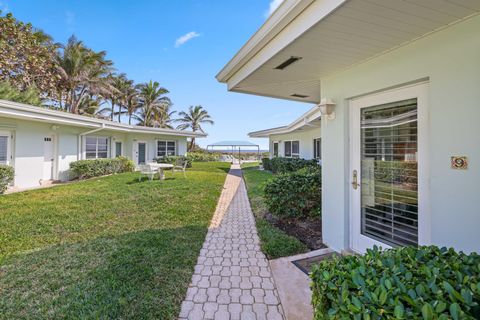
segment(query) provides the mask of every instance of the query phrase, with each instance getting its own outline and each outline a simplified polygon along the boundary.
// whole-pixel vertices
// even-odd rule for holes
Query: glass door
[[[425,128],[424,124],[426,99],[421,89],[403,88],[396,91],[358,99],[351,103],[351,210],[352,221],[351,230],[352,248],[356,251],[363,252],[374,245],[386,248],[391,247],[423,244],[428,236],[425,232],[428,215],[426,204],[426,191],[427,177],[426,172],[421,170],[426,162],[425,137]]]
[[[361,167],[360,171],[361,189],[361,234],[392,246],[405,245],[417,245],[418,241],[418,167],[417,156],[418,152],[417,135],[417,99],[411,99],[398,102],[364,108],[361,111]]]

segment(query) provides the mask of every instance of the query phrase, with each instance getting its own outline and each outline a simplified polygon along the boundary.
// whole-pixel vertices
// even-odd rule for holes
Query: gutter
[[[103,122],[102,125],[100,128],[96,128],[85,132],[83,132],[78,135],[77,152],[77,160],[81,160],[82,156],[82,137],[86,136],[86,135],[94,133],[105,129],[106,126]]]

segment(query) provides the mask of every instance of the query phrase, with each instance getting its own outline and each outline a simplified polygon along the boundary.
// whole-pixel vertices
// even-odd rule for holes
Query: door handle
[[[353,170],[352,179],[352,183],[351,183],[354,190],[355,190],[359,187],[358,178],[358,174],[357,170]]]

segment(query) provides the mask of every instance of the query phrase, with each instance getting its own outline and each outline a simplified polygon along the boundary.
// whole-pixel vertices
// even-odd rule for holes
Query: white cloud
[[[184,35],[183,35],[177,39],[176,39],[175,43],[175,47],[177,48],[184,44],[192,39],[193,39],[200,36],[200,34],[194,31],[191,31]]]
[[[269,4],[269,9],[265,12],[264,16],[267,18],[274,12],[283,1],[284,0],[271,0]]]

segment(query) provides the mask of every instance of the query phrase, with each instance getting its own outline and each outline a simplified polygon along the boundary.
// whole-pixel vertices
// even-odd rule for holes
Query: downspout
[[[93,129],[85,132],[83,132],[78,135],[77,152],[77,160],[81,160],[82,156],[82,137],[86,136],[86,135],[94,133],[102,130],[105,129],[105,125],[103,122],[102,125],[100,128]]]

